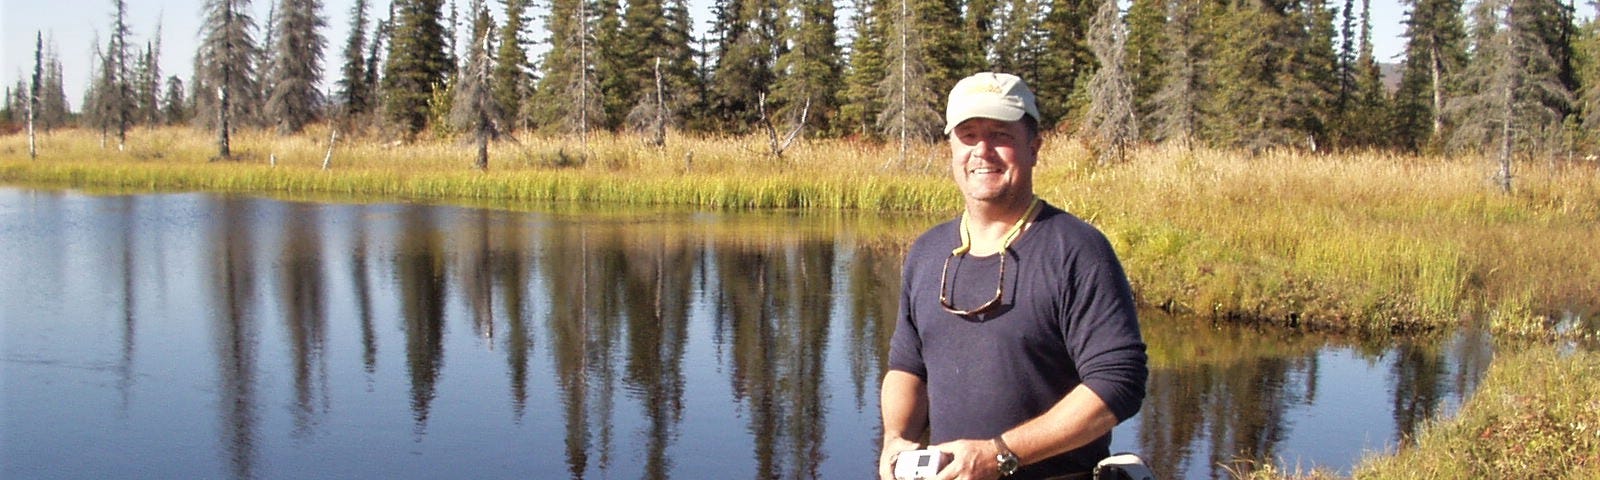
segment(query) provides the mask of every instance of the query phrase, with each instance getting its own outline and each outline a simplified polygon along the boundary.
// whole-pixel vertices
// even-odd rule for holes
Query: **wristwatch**
[[[1001,477],[1006,477],[1015,473],[1020,466],[1020,459],[1008,447],[1000,435],[992,439],[998,451],[996,458],[999,473]]]

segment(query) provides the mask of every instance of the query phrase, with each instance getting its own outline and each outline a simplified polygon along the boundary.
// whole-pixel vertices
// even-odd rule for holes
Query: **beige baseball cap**
[[[946,125],[943,132],[947,135],[960,123],[972,118],[988,118],[1005,121],[1019,121],[1025,113],[1038,121],[1040,117],[1034,95],[1022,79],[1012,74],[989,72],[983,72],[965,78],[959,81],[950,92],[946,110]]]

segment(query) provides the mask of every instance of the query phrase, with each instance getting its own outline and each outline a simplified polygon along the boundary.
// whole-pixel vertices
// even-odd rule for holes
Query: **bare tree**
[[[490,74],[492,69],[490,40],[493,35],[492,21],[488,10],[481,0],[474,0],[470,7],[473,17],[473,38],[468,48],[466,61],[458,77],[450,117],[451,122],[456,128],[473,131],[477,149],[475,167],[482,171],[488,168],[488,142],[499,134],[496,119],[500,118],[500,112],[491,91]]]
[[[1106,164],[1114,157],[1117,161],[1125,160],[1127,145],[1139,138],[1138,125],[1135,113],[1133,88],[1124,67],[1127,30],[1122,21],[1116,0],[1101,0],[1098,10],[1090,25],[1089,44],[1100,65],[1088,85],[1092,97],[1085,123],[1102,145],[1099,149],[1099,161]]]

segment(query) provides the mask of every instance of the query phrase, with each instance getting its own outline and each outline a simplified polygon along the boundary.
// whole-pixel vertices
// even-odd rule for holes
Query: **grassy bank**
[[[1453,418],[1436,420],[1422,427],[1413,444],[1400,451],[1380,453],[1365,459],[1354,470],[1350,478],[1365,480],[1465,480],[1515,478],[1563,480],[1600,479],[1600,353],[1582,351],[1562,352],[1556,347],[1540,346],[1522,351],[1498,355],[1475,394],[1465,402]],[[1239,477],[1254,480],[1279,480],[1283,479],[1328,480],[1340,478],[1328,471],[1286,471],[1278,467],[1267,465]]]
[[[1368,459],[1354,471],[1354,478],[1381,480],[1397,479],[1478,479],[1491,478],[1600,479],[1600,354],[1587,352],[1559,353],[1552,347],[1540,347],[1528,351],[1503,355],[1495,360],[1478,392],[1464,404],[1456,418],[1429,425],[1416,437],[1416,446],[1394,454]]]
[[[1563,324],[1564,312],[1600,311],[1600,249],[1583,248],[1600,235],[1600,172],[1523,166],[1515,194],[1500,194],[1488,183],[1489,162],[1478,158],[1419,158],[1377,154],[1325,156],[1279,153],[1251,157],[1216,150],[1141,149],[1129,163],[1102,167],[1075,141],[1047,141],[1036,181],[1040,195],[1103,228],[1115,244],[1142,301],[1176,311],[1319,328],[1373,332],[1431,330],[1470,318],[1487,318],[1501,334],[1586,336],[1589,327]],[[584,145],[535,137],[493,146],[489,172],[471,170],[471,148],[459,142],[435,141],[407,145],[340,139],[327,170],[321,170],[329,131],[315,129],[295,138],[250,131],[234,137],[236,160],[212,162],[214,139],[204,132],[178,128],[133,131],[127,151],[102,146],[96,132],[58,131],[41,138],[42,157],[29,161],[25,137],[0,137],[0,183],[131,189],[347,195],[371,199],[466,200],[508,203],[558,201],[683,205],[707,208],[814,208],[888,212],[956,212],[960,200],[946,178],[943,146],[918,146],[901,165],[894,147],[842,141],[814,141],[797,145],[780,159],[765,154],[764,138],[710,139],[671,137],[661,149],[627,136],[601,136]]]

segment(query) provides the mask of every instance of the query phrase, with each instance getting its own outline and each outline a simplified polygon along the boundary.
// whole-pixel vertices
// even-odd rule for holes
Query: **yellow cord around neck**
[[[1000,251],[1007,249],[1020,234],[1023,228],[1033,217],[1042,203],[1041,199],[1035,196],[1024,214],[1011,226],[1003,237]],[[952,250],[952,255],[964,255],[972,249],[972,243],[967,213],[963,212],[960,228],[961,245]]]

